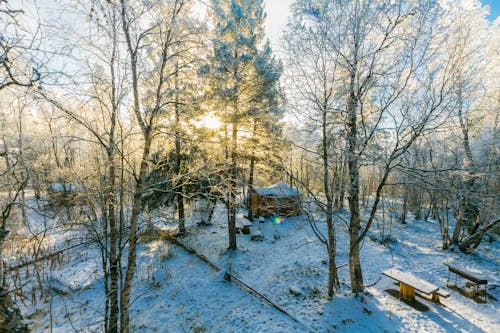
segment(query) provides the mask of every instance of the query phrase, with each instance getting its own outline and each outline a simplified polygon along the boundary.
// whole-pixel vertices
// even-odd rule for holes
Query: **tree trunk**
[[[251,222],[253,220],[252,201],[252,192],[254,184],[255,161],[255,156],[252,154],[250,158],[249,176],[248,183],[248,196],[247,200],[248,206],[248,218]],[[254,119],[252,138],[256,138],[257,126],[257,121],[258,120]]]
[[[111,84],[111,103],[112,111],[110,123],[109,145],[107,149],[108,177],[108,181],[105,198],[106,200],[106,211],[107,219],[106,223],[109,223],[109,251],[108,255],[109,261],[109,296],[107,296],[109,303],[109,321],[106,326],[110,333],[117,333],[119,326],[119,284],[120,272],[119,261],[122,259],[118,252],[119,244],[118,245],[119,233],[116,217],[116,178],[115,149],[116,142],[115,138],[118,109],[116,76],[114,66],[116,62],[118,38],[116,24],[117,17],[114,10],[112,20],[114,24],[113,35],[113,47],[110,62]]]
[[[488,224],[487,224],[473,234],[469,236],[459,243],[459,248],[464,254],[469,254],[475,251],[482,241],[485,234],[490,230],[491,230],[500,224],[500,219],[498,219]]]
[[[456,245],[458,245],[461,232],[463,224],[463,208],[460,204],[459,206],[459,210],[458,215],[456,218],[456,220],[454,230],[452,235],[451,244]]]
[[[130,332],[130,323],[129,310],[132,287],[132,283],[135,273],[137,245],[137,228],[138,220],[142,205],[142,196],[144,188],[144,181],[146,176],[148,160],[150,155],[150,149],[152,141],[151,131],[148,127],[144,133],[145,139],[139,174],[136,180],[136,184],[133,199],[132,210],[130,218],[130,229],[128,237],[129,244],[127,265],[124,283],[120,295],[120,333],[126,333]]]
[[[364,286],[363,285],[363,279],[361,266],[360,261],[360,255],[359,242],[354,247],[350,248],[349,259],[349,268],[351,280],[351,288],[352,292],[356,294],[363,291]],[[350,242],[354,242],[358,239],[358,235],[355,229],[350,232]]]
[[[130,228],[128,236],[128,241],[129,245],[126,271],[120,295],[120,333],[130,333],[130,318],[129,314],[132,283],[135,274],[137,243],[137,227],[139,216],[142,206],[142,196],[144,189],[144,185],[152,140],[152,130],[151,126],[152,122],[146,122],[143,117],[140,106],[139,75],[137,71],[137,66],[138,62],[137,55],[137,46],[134,46],[130,33],[130,22],[127,13],[127,7],[126,0],[120,0],[120,14],[122,23],[121,27],[125,36],[131,71],[130,75],[132,83],[133,101],[133,110],[138,125],[142,132],[144,143],[141,159],[139,173],[135,178],[135,187],[132,202],[132,210],[130,218]]]
[[[179,228],[179,232],[180,234],[184,234],[186,230],[185,223],[185,219],[184,198],[182,192],[182,185],[179,190],[180,192],[181,193],[177,193],[177,200],[178,212]]]
[[[359,47],[357,37],[354,40],[354,56],[353,64],[350,70],[349,89],[349,95],[347,109],[347,151],[349,183],[348,194],[348,200],[350,213],[349,232],[350,237],[349,264],[350,276],[352,292],[357,294],[363,290],[363,282],[362,271],[360,263],[360,252],[358,239],[361,226],[359,200],[359,180],[360,176],[358,164],[357,141],[358,129],[357,118],[358,98],[356,92],[357,58],[357,54]]]
[[[434,213],[437,217],[440,227],[441,234],[442,238],[442,248],[443,250],[447,250],[449,245],[449,241],[448,230],[446,229],[445,220],[439,213],[436,206],[434,206]]]
[[[103,271],[103,278],[104,294],[109,295],[110,284],[110,280],[108,268],[108,257],[106,252],[107,244],[107,240],[106,237],[100,250],[101,254],[101,263]],[[104,332],[107,333],[109,332],[110,316],[110,299],[106,296],[105,302],[104,319]],[[103,218],[103,221],[107,221],[107,220]],[[107,224],[108,223],[102,223]]]
[[[403,199],[403,205],[402,209],[401,222],[402,224],[406,224],[406,220],[408,208],[407,209],[408,203],[407,205],[408,199],[407,185],[405,183],[404,187],[403,192],[404,190]]]
[[[247,198],[248,206],[248,218],[251,222],[253,219],[253,213],[254,213],[252,209],[252,196],[254,185],[254,174],[255,162],[255,158],[252,156],[250,160],[249,176],[248,185],[248,200]]]
[[[363,291],[363,279],[359,256],[360,252],[358,239],[361,226],[359,200],[359,179],[358,158],[355,151],[356,143],[356,116],[351,114],[349,141],[349,187],[348,198],[350,214],[349,232],[350,236],[350,243],[349,262],[351,286],[353,294]]]
[[[476,219],[479,212],[479,208],[475,201],[476,195],[477,195],[474,190],[475,184],[474,178],[470,178],[464,181],[463,186],[463,193],[460,198],[460,204],[463,209],[462,214],[463,212],[462,219],[466,226],[470,227]],[[459,121],[462,133],[462,141],[466,159],[465,168],[466,171],[474,172],[475,170],[473,155],[470,147],[469,128],[466,117],[463,112],[463,107],[462,90],[459,86],[458,97],[459,98],[458,115]]]
[[[335,228],[333,222],[333,205],[331,199],[327,203],[327,215],[328,237],[328,249],[329,267],[328,290],[328,297],[332,298],[335,292],[335,290],[339,285],[339,281],[337,268],[336,263],[336,251]]]
[[[228,205],[228,224],[229,246],[229,250],[237,250],[236,229],[236,195],[237,161],[236,148],[237,150],[237,137],[238,131],[236,121],[233,121],[232,126],[232,138],[231,159],[230,182],[229,186],[230,188],[229,192]]]
[[[107,207],[107,216],[109,224],[109,254],[108,252],[109,260],[109,276],[110,280],[109,291],[109,332],[114,333],[118,332],[118,325],[119,311],[118,302],[119,286],[118,282],[119,278],[117,244],[118,234],[115,207],[115,168],[113,156],[113,149],[110,148],[108,158],[109,167],[108,168],[108,185],[106,197]]]
[[[333,221],[333,198],[332,191],[330,187],[330,177],[328,149],[327,116],[327,106],[323,105],[322,124],[322,148],[323,170],[323,186],[327,202],[326,217],[328,232],[328,242],[327,247],[328,251],[329,265],[328,292],[328,297],[332,298],[335,290],[339,283],[336,262],[336,252],[335,231],[335,227]]]
[[[421,220],[422,216],[423,195],[422,191],[419,189],[415,189],[413,190],[417,192],[414,194],[415,206],[414,205],[415,213],[415,220]]]
[[[178,63],[176,63],[175,84],[176,89],[175,116],[175,142],[176,164],[176,171],[179,181],[180,185],[177,186],[177,200],[179,231],[181,235],[186,232],[185,223],[184,196],[183,186],[182,183],[183,181],[181,176],[182,172],[182,160],[181,149],[182,151],[181,142],[181,135],[179,126],[180,120],[179,99],[178,92],[179,87],[178,80],[178,74],[179,68]]]
[[[337,177],[338,187],[337,185],[338,190],[335,196],[334,208],[338,210],[343,208],[345,193],[345,175],[346,163],[345,158],[341,158],[340,165],[338,168],[338,172]]]
[[[0,226],[0,290],[3,290],[5,278],[5,270],[3,258],[3,250],[4,242],[6,237],[9,232],[2,226],[6,223],[1,223]]]

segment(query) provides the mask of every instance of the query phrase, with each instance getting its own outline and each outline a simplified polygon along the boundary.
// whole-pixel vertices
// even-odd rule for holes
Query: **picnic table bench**
[[[451,272],[455,274],[455,286],[457,286],[457,277],[459,276],[470,281],[471,282],[475,285],[476,293],[478,296],[479,294],[479,287],[480,285],[484,285],[484,293],[485,301],[487,301],[487,296],[486,287],[488,283],[487,279],[482,279],[476,276],[472,273],[463,269],[460,269],[447,263],[443,264],[448,267],[448,276],[447,285],[449,285],[450,276]]]
[[[445,298],[450,296],[449,292],[440,289],[436,286],[428,282],[418,278],[413,275],[409,273],[403,272],[396,269],[389,269],[381,273],[385,275],[390,278],[399,282],[400,286],[400,295],[401,297],[411,301],[415,300],[415,291],[430,297],[433,302],[440,303],[440,297],[445,297]]]

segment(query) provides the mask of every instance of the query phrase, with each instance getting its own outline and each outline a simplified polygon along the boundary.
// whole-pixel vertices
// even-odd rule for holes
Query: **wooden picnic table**
[[[443,263],[448,267],[448,276],[447,285],[451,285],[449,283],[450,277],[450,273],[455,273],[455,286],[458,286],[457,281],[457,276],[460,276],[465,279],[470,281],[475,287],[476,294],[479,296],[480,285],[484,285],[484,301],[487,302],[487,291],[486,287],[489,282],[485,279],[480,278],[474,275],[473,273],[461,268],[458,268],[447,263]]]
[[[396,269],[389,269],[381,273],[388,277],[399,282],[400,286],[400,295],[404,298],[411,301],[415,300],[415,290],[423,294],[431,297],[432,301],[439,303],[439,296],[448,297],[449,293],[430,283],[421,279],[420,279],[409,273],[403,272]]]

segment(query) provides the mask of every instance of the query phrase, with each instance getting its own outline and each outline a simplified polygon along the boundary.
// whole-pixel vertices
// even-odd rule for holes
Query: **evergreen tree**
[[[245,1],[241,0],[223,1],[213,0],[210,14],[213,24],[213,54],[209,61],[212,95],[218,102],[219,112],[224,124],[224,138],[226,159],[229,165],[227,187],[227,198],[229,241],[229,249],[237,249],[235,224],[236,208],[236,199],[238,184],[238,163],[243,156],[240,138],[246,130],[256,128],[261,125],[265,114],[276,114],[274,111],[278,94],[277,85],[281,71],[281,66],[273,57],[268,43],[261,49],[259,48],[264,36],[264,21],[265,17],[262,0]]]

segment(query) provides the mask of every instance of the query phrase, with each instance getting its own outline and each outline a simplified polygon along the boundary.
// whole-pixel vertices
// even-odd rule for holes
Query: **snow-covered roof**
[[[283,182],[279,182],[275,184],[268,187],[258,188],[254,188],[255,192],[259,195],[268,196],[298,196],[302,195],[302,192],[297,189],[294,189],[287,184]]]
[[[75,184],[67,183],[54,183],[51,185],[51,189],[54,191],[59,192],[71,192],[79,190],[83,190],[83,187],[79,185]]]

